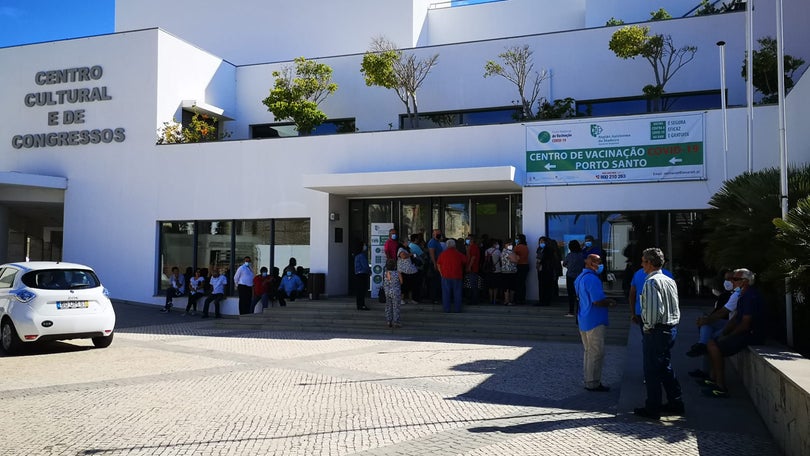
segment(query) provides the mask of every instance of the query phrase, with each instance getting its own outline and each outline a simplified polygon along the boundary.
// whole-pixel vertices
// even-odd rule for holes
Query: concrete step
[[[320,332],[347,335],[391,334],[406,337],[429,338],[444,338],[448,337],[514,340],[534,340],[576,342],[581,340],[574,318],[564,316],[568,307],[561,302],[548,307],[519,306],[465,305],[462,313],[444,313],[440,304],[423,303],[402,305],[401,310],[402,327],[393,329],[387,327],[384,315],[384,305],[372,300],[366,300],[372,311],[357,311],[353,297],[322,300],[298,300],[290,303],[285,307],[270,307],[260,314],[243,315],[236,319],[217,320],[217,326],[222,328],[301,332]],[[611,310],[610,325],[606,334],[606,343],[612,345],[626,345],[629,326],[629,313],[623,305]]]

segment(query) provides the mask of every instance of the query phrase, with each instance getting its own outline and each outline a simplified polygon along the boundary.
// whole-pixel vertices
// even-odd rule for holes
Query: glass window
[[[451,127],[463,125],[485,125],[492,124],[513,123],[517,121],[519,113],[518,109],[514,107],[509,107],[505,108],[500,108],[473,110],[419,113],[419,129]],[[400,114],[400,129],[411,129],[410,122],[406,114]]]
[[[583,242],[585,234],[598,235],[597,244],[606,251],[606,269],[613,273],[625,292],[629,289],[629,282],[633,275],[641,266],[640,261],[643,250],[650,247],[660,247],[666,256],[665,267],[673,273],[681,296],[710,296],[714,271],[706,267],[703,261],[703,249],[702,236],[705,211],[670,212],[659,211],[653,212],[563,214],[547,214],[548,236],[565,243],[566,254],[568,242],[573,239]]]
[[[192,221],[179,221],[175,222],[160,222],[160,251],[159,256],[160,272],[159,289],[162,293],[169,285],[169,277],[172,267],[178,267],[181,272],[193,267],[194,253],[194,243],[195,223]]]
[[[462,116],[462,125],[482,125],[495,124],[514,123],[520,114],[518,109],[514,108],[506,108],[508,109],[503,109],[483,111],[465,112]]]
[[[91,270],[75,269],[47,269],[43,270],[32,271],[24,275],[21,280],[29,288],[56,290],[65,290],[85,288],[95,288],[101,285],[96,275]]]
[[[680,111],[714,109],[721,109],[721,96],[719,90],[698,92],[668,94],[656,102],[649,100],[642,96],[611,99],[577,100],[577,113],[581,116],[592,116],[596,117],[638,114],[661,111],[671,112]]]
[[[444,229],[443,234],[445,237],[454,239],[465,238],[471,231],[469,204],[469,200],[465,198],[463,199],[445,199],[444,210]]]
[[[407,243],[411,234],[421,234],[425,237],[429,238],[431,229],[430,224],[430,203],[427,201],[419,203],[403,202],[401,209],[401,226],[399,230],[402,242]]]
[[[505,239],[511,236],[509,222],[511,218],[509,211],[510,204],[508,195],[501,196],[479,197],[473,198],[474,204],[475,230],[479,237],[486,235],[490,238],[499,239]]]
[[[15,278],[18,271],[11,267],[0,270],[0,289],[7,288],[11,288],[13,284]]]
[[[274,257],[275,265],[281,272],[289,263],[290,258],[295,258],[297,265],[302,267],[308,272],[311,263],[310,256],[310,219],[279,219],[274,222],[275,226],[274,235]]]
[[[226,295],[230,294],[230,283],[232,279],[230,274],[231,262],[231,237],[233,222],[229,220],[225,221],[202,221],[198,222],[198,230],[196,251],[197,253],[197,262],[196,267],[202,270],[204,276],[209,276],[215,269],[219,269],[221,273],[228,278],[228,285],[226,288]]]
[[[262,265],[271,269],[272,265],[270,260],[271,256],[271,224],[270,220],[241,220],[235,222],[235,250],[234,259],[236,264],[241,265],[244,257],[251,257],[254,273],[258,272]]]
[[[294,123],[288,122],[282,123],[250,125],[251,137],[252,139],[283,137],[295,137],[299,135]],[[349,118],[345,119],[334,119],[328,120],[317,126],[310,135],[324,135],[348,133],[352,133],[356,131],[356,123],[354,118]]]

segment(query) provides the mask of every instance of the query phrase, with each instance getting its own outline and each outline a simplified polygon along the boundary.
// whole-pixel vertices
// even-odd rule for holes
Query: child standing
[[[394,259],[389,259],[386,263],[386,270],[383,282],[383,287],[385,291],[386,298],[385,311],[386,319],[389,327],[401,328],[400,319],[401,291],[401,286],[403,279],[397,270],[397,261]]]

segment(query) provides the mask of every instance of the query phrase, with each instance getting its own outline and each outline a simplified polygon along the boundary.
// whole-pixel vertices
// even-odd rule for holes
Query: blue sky
[[[0,0],[0,48],[9,46],[110,33],[114,31],[114,10],[115,0]]]

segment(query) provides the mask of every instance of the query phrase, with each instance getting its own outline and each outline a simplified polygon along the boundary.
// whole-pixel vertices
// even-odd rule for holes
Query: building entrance
[[[349,239],[353,241],[368,240],[370,223],[393,223],[400,233],[400,239],[405,239],[413,234],[419,234],[428,240],[432,229],[439,228],[445,237],[454,239],[463,238],[472,233],[479,238],[483,236],[502,239],[508,238],[520,231],[522,224],[522,194],[505,194],[499,195],[455,196],[389,199],[367,199],[350,201]]]

